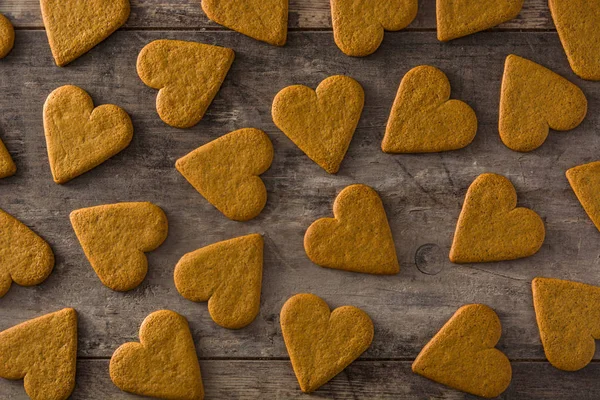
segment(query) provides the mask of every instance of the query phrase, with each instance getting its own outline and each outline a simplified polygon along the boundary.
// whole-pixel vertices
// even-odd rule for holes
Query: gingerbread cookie
[[[463,148],[472,142],[477,132],[477,118],[472,108],[464,102],[457,100],[450,100],[451,87],[447,77],[443,72],[433,66],[419,66],[409,71],[402,80],[388,121],[386,133],[382,143],[382,150],[387,153],[422,153],[448,151]]]
[[[272,115],[274,123],[310,158],[330,174],[337,173],[348,149],[363,110],[364,102],[364,92],[362,86],[352,78],[345,76],[332,76],[321,82],[315,91],[308,87],[300,85],[290,86],[279,92],[275,98],[272,107]]]
[[[129,0],[88,0],[84,1],[78,0],[40,0],[42,15],[51,50],[57,66],[64,66],[86,53],[109,36],[126,22],[130,13],[130,7]]]
[[[287,36],[288,14],[288,0],[202,0],[202,7],[208,18],[219,24],[255,39],[277,46],[283,46],[286,42]]]
[[[488,29],[517,17],[521,10],[524,0],[437,0],[437,5],[436,9],[437,17],[437,36],[440,41],[447,41]]]
[[[172,311],[166,310],[159,310],[146,317],[140,328],[139,334],[140,342],[125,343],[116,350],[110,361],[109,371],[111,379],[115,385],[124,391],[144,396],[175,400],[202,400],[204,396],[204,391],[200,369],[192,336],[186,318]]]
[[[258,234],[252,234],[213,244],[184,255],[175,267],[174,275],[175,285],[179,293],[188,300],[199,302],[208,301],[208,309],[212,319],[220,326],[231,329],[238,329],[249,325],[259,314],[263,264],[263,250],[264,242],[262,236]]]
[[[350,306],[343,306],[331,311],[326,302],[319,297],[312,294],[297,294],[286,301],[281,311],[280,318],[282,333],[294,371],[302,391],[309,393],[316,390],[341,372],[365,351],[369,348],[374,336],[374,329],[372,321],[365,312],[356,307]]]
[[[4,296],[8,291],[13,281],[22,286],[31,286],[40,284],[50,275],[54,266],[54,255],[48,243],[19,221],[0,209],[0,297]]]
[[[391,31],[398,31],[408,26],[416,18],[418,7],[418,0],[389,0],[383,1],[361,0],[330,0],[335,44],[348,56],[366,56],[372,54],[378,49],[384,38],[384,30]]]
[[[506,60],[501,92],[499,127],[500,136],[504,144],[512,150],[524,152],[532,151],[542,145],[548,136],[549,128],[559,131],[565,131],[573,129],[582,122],[587,112],[587,100],[581,89],[561,76],[538,64],[526,59],[513,55],[509,55]]]
[[[572,188],[583,207],[586,212],[597,228],[600,230],[600,197],[599,193],[600,185],[600,161],[590,163],[571,168],[565,173]]]
[[[549,0],[549,7],[562,44],[572,69],[581,78],[589,80],[600,80],[600,2],[585,0]]]
[[[600,287],[564,280],[537,277],[533,280],[532,285],[534,306],[541,339],[547,359],[556,368],[567,371],[575,371],[583,368],[590,363],[595,353],[595,340],[600,339]]]
[[[497,397],[508,388],[512,377],[512,370],[508,358],[499,350],[495,348],[501,336],[502,330],[499,318],[491,308],[481,304],[470,304],[460,308],[422,350],[412,365],[413,372],[432,380],[458,390],[479,396],[489,398]]]
[[[144,47],[139,54],[137,61],[137,72],[142,81],[148,86],[155,89],[159,89],[156,102],[157,111],[161,119],[169,125],[179,128],[188,128],[194,126],[200,121],[219,90],[234,60],[235,55],[233,50],[226,48],[199,43],[174,40],[155,40]]]
[[[48,96],[43,109],[43,119],[49,162],[55,183],[63,184],[99,165],[128,146],[133,136],[133,126],[129,115],[121,108],[113,104],[99,106],[95,108],[91,97],[82,89],[76,86],[66,85],[55,90]]]
[[[103,205],[76,210],[70,213],[71,223],[87,258],[104,285],[116,291],[128,291],[138,286],[146,276],[148,265],[147,259],[144,253],[152,251],[159,247],[167,237],[168,229],[168,222],[166,216],[160,207],[148,202],[134,202]]]
[[[273,147],[269,138],[263,131],[252,128],[248,128],[232,132],[196,149],[176,162],[176,168],[194,187],[204,197],[228,218],[239,221],[246,221],[258,216],[266,204],[267,198],[267,192],[264,184],[259,175],[263,174],[271,165],[274,153]]]
[[[13,380],[24,379],[24,386],[26,394],[33,400],[66,400],[75,388],[77,348],[77,312],[71,308],[66,308],[60,311],[48,314],[22,323],[0,333],[0,377]]]
[[[1,59],[7,56],[14,46],[15,34],[13,26],[8,18],[7,18],[2,14],[0,14],[0,59]]]
[[[532,210],[525,208],[517,207],[517,195],[514,187],[509,180],[501,175],[487,173],[481,175],[472,183],[467,192],[461,213],[458,220],[453,242],[450,253],[450,261],[454,263],[474,263],[510,260],[527,257],[536,253],[541,247],[545,238],[545,228],[542,219]]]
[[[337,197],[333,205],[334,218],[323,218],[316,221],[307,229],[304,239],[304,247],[307,255],[314,263],[324,267],[356,272],[375,274],[397,274],[400,268],[396,254],[395,245],[382,202],[376,191],[365,185],[350,185],[342,190]]]
[[[3,142],[0,139],[0,179],[3,178],[9,177],[15,174],[17,169],[15,164],[12,159]]]

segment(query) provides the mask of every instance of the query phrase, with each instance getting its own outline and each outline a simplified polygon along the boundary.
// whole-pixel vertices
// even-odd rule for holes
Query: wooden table
[[[0,63],[0,134],[19,168],[17,175],[0,181],[0,207],[33,228],[53,246],[57,260],[54,272],[41,286],[26,288],[15,285],[0,302],[0,331],[29,319],[68,306],[76,308],[80,318],[78,377],[72,399],[134,399],[114,386],[108,377],[108,359],[121,343],[138,340],[138,327],[147,314],[166,307],[188,317],[196,344],[208,399],[309,399],[298,388],[281,335],[278,314],[285,300],[297,292],[312,292],[322,297],[333,307],[349,304],[363,308],[373,319],[376,331],[372,347],[357,361],[310,398],[349,399],[376,399],[473,398],[410,373],[412,359],[459,306],[472,302],[486,303],[497,311],[504,327],[499,347],[513,361],[513,382],[503,398],[517,399],[600,398],[600,357],[578,373],[557,371],[545,361],[532,308],[530,281],[535,276],[565,278],[600,285],[600,234],[584,213],[563,173],[572,166],[600,159],[600,83],[581,81],[570,70],[544,0],[527,0],[520,17],[493,30],[443,44],[436,40],[434,0],[421,0],[418,19],[405,31],[386,34],[382,47],[368,58],[348,58],[333,43],[327,0],[291,0],[289,43],[283,48],[273,47],[219,27],[206,19],[197,0],[132,0],[132,15],[124,28],[64,69],[54,65],[44,32],[37,0],[0,0],[0,11],[11,19],[17,28],[15,50]],[[176,292],[172,277],[174,265],[183,254],[211,243],[252,232],[265,234],[265,266],[260,316],[248,327],[237,332],[221,328],[211,321],[205,304],[188,302]],[[547,239],[538,255],[518,261],[475,265],[451,265],[447,256],[465,191],[477,175],[491,171],[508,176],[517,188],[519,203],[541,214],[547,227]],[[144,282],[133,291],[118,294],[103,286],[88,263],[70,226],[68,214],[76,208],[121,201],[151,201],[161,206],[168,216],[170,232],[165,244],[149,255],[150,270]],[[393,231],[402,268],[398,276],[379,277],[320,268],[308,260],[303,249],[303,232],[315,219],[331,215],[334,198],[341,189],[352,183],[370,184],[381,194]],[[466,101],[477,111],[480,127],[474,143],[460,151],[423,155],[386,155],[379,150],[389,111],[402,76],[420,63],[440,67],[450,77],[453,97]],[[63,186],[53,183],[48,165],[42,122],[42,106],[49,92],[63,84],[75,84],[89,92],[97,105],[114,102],[130,113],[135,129],[134,139],[127,149],[92,171]],[[589,115],[578,129],[565,133],[552,132],[543,147],[527,155],[511,151],[501,143],[497,130],[499,95],[504,59],[511,52],[543,64],[579,85],[589,98]],[[176,158],[228,132],[243,127],[265,129],[275,145],[275,162],[263,177],[269,193],[268,205],[259,217],[247,223],[231,222],[208,204],[174,168]],[[329,175],[312,162],[273,125],[270,112],[271,102],[278,90],[295,83],[313,86],[333,74],[347,74],[358,80],[366,90],[366,105],[359,127],[338,175]],[[134,70],[138,53],[149,41],[162,38],[192,40],[234,48],[238,56],[223,86],[202,122],[192,129],[178,130],[165,125],[155,112],[156,91],[144,85]],[[22,381],[0,381],[1,399],[25,399]]]

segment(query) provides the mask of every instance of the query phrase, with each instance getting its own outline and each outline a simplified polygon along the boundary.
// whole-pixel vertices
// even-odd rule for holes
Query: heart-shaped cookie
[[[316,221],[307,229],[304,239],[305,254],[316,264],[324,267],[356,272],[375,274],[397,274],[400,268],[396,254],[395,245],[382,202],[376,191],[365,185],[351,185],[342,190],[337,197],[333,205],[334,218],[323,218]]]
[[[142,282],[146,275],[148,267],[148,262],[144,253],[152,251],[159,247],[167,237],[168,229],[168,222],[166,216],[160,207],[148,202],[122,203],[96,206],[73,211],[70,215],[71,223],[86,256],[96,273],[104,285],[116,291],[126,291],[135,288]]]
[[[258,234],[252,234],[213,244],[184,255],[175,267],[174,278],[177,290],[184,298],[197,302],[208,301],[208,309],[212,319],[220,326],[231,329],[238,329],[249,325],[259,314],[263,264],[263,248],[264,244],[262,236]]]
[[[341,372],[365,351],[369,348],[374,336],[374,329],[372,321],[365,312],[354,306],[343,306],[331,311],[326,302],[314,294],[297,294],[286,301],[281,311],[280,320],[283,338],[296,376],[302,391],[309,393],[316,390]]]
[[[202,0],[202,7],[208,18],[219,24],[255,39],[277,46],[283,46],[286,42],[287,37],[288,15],[288,0]]]
[[[600,229],[600,161],[590,163],[571,168],[565,173],[572,188],[584,209],[599,231]]]
[[[473,263],[511,260],[525,257],[535,254],[541,247],[545,238],[545,228],[542,219],[532,210],[525,208],[516,208],[517,202],[517,195],[514,187],[509,180],[501,175],[488,173],[478,176],[468,189],[460,216],[458,220],[449,258],[452,263]]]
[[[358,124],[364,105],[364,92],[362,86],[352,78],[345,76],[332,76],[321,82],[315,91],[308,87],[300,85],[290,86],[279,92],[275,98],[272,107],[272,115],[274,123],[310,158],[329,173],[333,174],[338,172],[341,163],[344,158]]]
[[[549,0],[549,7],[562,44],[572,69],[580,78],[591,80],[600,80],[600,2],[585,0]]]
[[[86,53],[109,36],[126,22],[130,13],[130,7],[129,0],[40,0],[42,15],[50,46],[55,61],[58,66],[64,66]]]
[[[16,172],[16,166],[13,161],[3,142],[0,139],[0,179],[14,175]]]
[[[156,102],[157,111],[161,119],[169,125],[179,128],[188,128],[194,126],[200,121],[219,90],[235,58],[234,50],[227,48],[192,42],[173,40],[156,40],[145,46],[141,51],[137,60],[137,72],[142,81],[148,86],[155,89],[159,89]]]
[[[45,241],[26,226],[6,212],[0,210],[0,297],[4,296],[8,291],[13,281],[21,286],[32,286],[42,283],[52,272],[54,265],[54,255],[50,247]]]
[[[83,89],[68,84],[55,90],[48,96],[43,109],[43,118],[49,161],[54,181],[61,184],[67,182],[99,165],[128,146],[133,136],[133,126],[129,116],[122,108],[112,104],[99,106],[95,108],[92,99]]]
[[[0,14],[0,59],[5,58],[12,49],[14,45],[15,34],[13,26],[10,21],[2,14]]]
[[[192,336],[186,318],[172,311],[166,310],[159,310],[146,317],[141,326],[139,333],[140,343],[131,342],[124,344],[117,349],[111,358],[109,369],[111,379],[115,385],[124,391],[140,395],[166,399],[189,400],[202,400],[204,396],[204,391],[200,369]]]
[[[579,125],[585,117],[587,112],[587,100],[581,89],[566,79],[544,67],[529,60],[513,55],[509,55],[506,60],[502,84],[499,117],[499,133],[504,144],[512,150],[524,152],[532,151],[544,143],[549,133],[549,128],[559,131],[565,131],[573,129]]]
[[[248,128],[232,132],[196,149],[176,162],[176,168],[193,186],[205,198],[228,218],[239,221],[247,221],[257,216],[265,206],[267,199],[267,192],[264,184],[259,175],[265,172],[271,165],[274,153],[273,147],[269,138],[262,130]]]
[[[575,371],[583,368],[590,363],[595,353],[595,340],[600,339],[600,287],[564,280],[537,277],[533,280],[532,285],[534,306],[541,339],[547,359],[556,368],[567,371]]]
[[[418,0],[389,0],[383,1],[361,0],[330,0],[335,44],[348,56],[366,56],[375,52],[379,47],[384,37],[384,30],[391,31],[398,31],[409,25],[417,15],[418,7]]]
[[[0,377],[13,380],[24,379],[24,387],[27,394],[32,400],[64,400],[68,398],[75,387],[77,348],[77,312],[71,308],[66,308],[60,311],[48,314],[22,323],[0,333]]]
[[[409,71],[402,79],[388,122],[385,136],[382,143],[382,150],[387,153],[421,153],[446,151],[460,149],[471,143],[475,137],[478,125],[475,113],[470,106],[460,100],[450,100],[451,87],[447,77],[441,70],[431,66],[419,66]]]
[[[517,17],[521,10],[524,0],[437,0],[436,10],[437,16],[437,33],[439,41],[447,41],[488,29]]]
[[[491,308],[481,304],[472,304],[461,307],[422,350],[412,365],[413,372],[444,385],[472,394],[483,397],[490,398],[498,396],[506,390],[511,382],[512,372],[510,363],[507,357],[495,347],[501,336],[502,330],[499,318]]]

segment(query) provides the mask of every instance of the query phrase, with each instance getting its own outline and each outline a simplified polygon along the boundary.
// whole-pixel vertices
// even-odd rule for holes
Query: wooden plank
[[[200,0],[130,0],[132,10],[130,18],[126,26],[130,28],[194,29],[210,28],[214,29],[220,26],[208,20],[200,6]],[[331,27],[329,0],[290,0],[289,7],[289,28],[294,29],[323,29]],[[502,25],[499,29],[555,29],[549,14],[546,0],[527,0],[519,17]],[[3,0],[0,6],[0,12],[7,15],[17,27],[24,28],[42,27],[39,0]],[[408,30],[421,29],[435,29],[435,0],[419,0],[420,9],[419,14]]]

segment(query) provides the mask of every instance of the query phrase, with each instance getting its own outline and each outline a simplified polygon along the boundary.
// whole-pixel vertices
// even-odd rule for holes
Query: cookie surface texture
[[[0,139],[0,179],[3,178],[9,177],[15,174],[17,170],[16,166],[11,157],[3,142]]]
[[[412,365],[413,372],[432,380],[458,390],[486,398],[492,398],[498,396],[506,390],[511,382],[512,372],[510,363],[507,357],[495,347],[499,340],[502,332],[500,320],[492,309],[482,304],[472,304],[461,307],[422,350]]]
[[[64,400],[68,398],[75,387],[77,348],[77,312],[70,307],[24,322],[0,333],[0,377],[13,380],[24,379],[24,386],[26,394],[33,400]]]
[[[600,229],[600,161],[590,163],[571,168],[566,173],[569,182],[578,199],[586,212],[599,231]]]
[[[575,129],[583,120],[587,112],[587,100],[581,89],[566,79],[546,68],[529,60],[513,55],[509,55],[506,60],[504,74],[502,82],[499,118],[499,133],[504,144],[512,150],[523,152],[531,151],[541,146],[545,141],[549,133],[549,129],[564,131]]]
[[[171,40],[156,40],[145,46],[141,51],[137,60],[137,71],[140,78],[147,86],[159,90],[156,101],[156,107],[160,118],[168,125],[179,128],[188,128],[194,126],[200,121],[219,90],[235,58],[234,50],[226,48],[194,42]]]
[[[12,24],[9,19],[4,16],[5,15],[0,14],[0,59],[5,58],[12,49],[14,45],[15,35],[14,28]]]
[[[365,351],[369,348],[374,336],[374,329],[372,321],[365,312],[354,306],[343,306],[331,311],[326,302],[317,296],[310,294],[299,294],[288,299],[281,310],[280,319],[283,337],[291,360],[292,366],[302,391],[310,393],[316,390],[341,372]]]
[[[109,36],[126,22],[130,13],[130,7],[129,0],[40,0],[43,20],[51,50],[55,61],[58,66],[64,66],[86,53]]]
[[[454,263],[473,263],[511,260],[534,255],[541,247],[545,238],[545,228],[542,219],[533,211],[527,208],[517,207],[517,195],[514,187],[510,181],[501,175],[488,173],[478,176],[468,189],[462,209],[457,224],[453,242],[450,253],[450,261]]]
[[[140,342],[125,343],[116,350],[110,360],[109,372],[111,379],[115,385],[124,391],[140,395],[170,400],[202,400],[204,396],[204,391],[200,369],[193,340],[187,320],[182,316],[172,311],[166,310],[161,310],[148,315],[140,327],[139,336]]]
[[[87,258],[98,276],[104,285],[116,291],[126,291],[135,288],[142,282],[146,275],[148,267],[148,262],[145,253],[152,251],[159,247],[167,237],[168,229],[168,222],[166,216],[160,207],[148,202],[122,203],[96,206],[73,211],[70,215],[71,223]]]
[[[352,78],[338,75],[330,77],[321,82],[315,91],[308,87],[301,85],[296,85],[288,87],[279,92],[273,101],[272,112],[273,120],[277,127],[301,149],[306,155],[330,174],[337,173],[348,149],[363,110],[364,102],[364,92],[362,86]]]
[[[409,71],[402,80],[388,122],[385,136],[382,143],[382,150],[387,153],[420,153],[439,152],[459,149],[465,147],[472,142],[476,135],[478,123],[475,113],[469,105],[459,100],[450,100],[451,87],[447,77],[441,70],[431,66],[419,66]]]
[[[176,161],[176,168],[197,191],[228,218],[239,221],[246,221],[258,216],[266,204],[267,198],[267,192],[264,184],[259,175],[263,174],[272,164],[274,152],[272,144],[268,136],[261,130],[250,128],[246,128],[225,135],[193,151]]]
[[[334,218],[323,218],[316,221],[307,229],[304,239],[304,248],[310,260],[319,266],[355,272],[375,274],[397,274],[400,269],[396,253],[394,242],[382,201],[376,191],[365,185],[351,185],[342,190],[337,197],[333,205]]]

